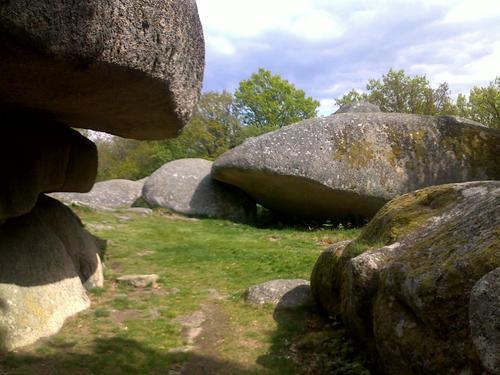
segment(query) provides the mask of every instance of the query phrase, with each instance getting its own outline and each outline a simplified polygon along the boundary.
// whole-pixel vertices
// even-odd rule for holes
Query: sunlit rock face
[[[33,343],[40,338],[56,333],[62,326],[66,318],[87,308],[90,302],[85,292],[86,288],[103,287],[102,268],[96,241],[83,227],[79,219],[71,210],[52,198],[41,196],[34,209],[25,215],[7,220],[0,228],[0,350],[10,350]]]
[[[330,116],[307,120],[258,137],[248,139],[241,145],[225,153],[214,162],[212,174],[215,179],[237,186],[246,192],[262,205],[287,215],[317,219],[370,218],[388,201],[402,194],[427,186],[447,183],[480,180],[500,179],[500,131],[482,126],[469,120],[446,116],[439,117],[388,113],[343,113]]]
[[[45,113],[53,119],[72,127],[95,129],[125,137],[141,139],[156,139],[174,136],[189,121],[200,92],[204,68],[204,40],[195,0],[72,1],[66,0],[12,0],[0,2],[0,86],[0,106],[24,108]]]
[[[311,288],[316,301],[331,315],[338,315],[365,348],[372,354],[384,373],[391,374],[490,373],[492,367],[498,364],[498,350],[491,350],[499,341],[493,323],[498,315],[498,268],[500,264],[500,181],[486,181],[433,186],[404,195],[391,201],[381,209],[356,240],[334,245],[320,256],[311,275]]]

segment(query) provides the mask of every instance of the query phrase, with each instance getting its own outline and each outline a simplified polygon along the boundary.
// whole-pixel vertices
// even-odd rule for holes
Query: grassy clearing
[[[218,220],[189,220],[156,212],[152,217],[142,217],[133,213],[96,212],[78,209],[78,214],[91,232],[108,240],[105,274],[106,288],[91,291],[92,308],[67,322],[59,334],[30,347],[0,359],[0,374],[178,374],[184,367],[184,373],[259,374],[295,374],[299,373],[366,374],[343,329],[334,322],[326,322],[314,311],[300,311],[292,313],[278,313],[271,306],[253,307],[244,302],[244,291],[251,285],[278,278],[308,278],[315,261],[323,249],[330,243],[356,237],[358,230],[335,230],[259,229],[251,226]],[[176,318],[189,316],[198,310],[204,312],[206,318],[201,335],[196,339],[195,348],[186,354],[182,349],[189,343],[182,325],[176,322]],[[160,274],[159,287],[139,289],[117,284],[114,280],[119,276],[133,273]]]

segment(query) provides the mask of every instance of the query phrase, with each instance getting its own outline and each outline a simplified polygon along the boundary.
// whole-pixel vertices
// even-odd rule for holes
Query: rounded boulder
[[[150,205],[163,207],[190,216],[201,216],[230,219],[236,221],[245,221],[251,219],[255,212],[255,203],[244,193],[233,187],[211,179],[212,162],[202,159],[181,159],[167,163],[151,175],[144,184],[142,195],[143,199]]]

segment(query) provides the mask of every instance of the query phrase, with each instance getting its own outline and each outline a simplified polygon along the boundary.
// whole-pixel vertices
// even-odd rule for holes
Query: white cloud
[[[236,48],[232,42],[227,38],[223,36],[217,36],[209,34],[205,36],[205,41],[207,49],[211,49],[216,50],[220,53],[224,55],[232,55],[236,52]]]
[[[218,34],[223,34],[230,38],[254,38],[266,32],[273,31],[291,33],[309,40],[315,41],[335,38],[343,35],[343,27],[338,21],[335,16],[324,9],[318,8],[313,0],[255,0],[251,1],[225,0],[197,0],[199,11],[207,35]]]
[[[331,14],[324,10],[313,10],[292,20],[290,30],[292,32],[299,37],[303,37],[311,41],[316,41],[336,39],[344,34],[344,28]]]
[[[207,42],[207,61],[205,89],[210,90],[234,89],[239,81],[246,78],[259,67],[265,67],[287,79],[321,102],[320,114],[329,114],[335,110],[333,99],[340,97],[352,88],[362,90],[369,78],[378,78],[391,68],[404,69],[409,74],[425,74],[434,86],[444,81],[448,82],[453,93],[466,92],[473,86],[486,84],[500,74],[500,40],[500,7],[497,0],[264,0],[197,0]]]
[[[455,4],[454,4],[446,15],[443,21],[449,23],[459,23],[483,20],[488,19],[495,18],[500,16],[500,4],[498,0],[464,0]]]
[[[322,116],[328,116],[334,113],[338,108],[336,104],[334,99],[322,99],[324,100],[320,100],[319,115]]]

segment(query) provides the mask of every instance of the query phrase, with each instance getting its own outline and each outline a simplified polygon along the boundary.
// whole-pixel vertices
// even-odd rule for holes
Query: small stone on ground
[[[125,275],[117,278],[118,282],[130,285],[139,288],[143,288],[149,286],[154,288],[158,286],[157,283],[159,276],[155,274],[151,274],[149,275]]]

